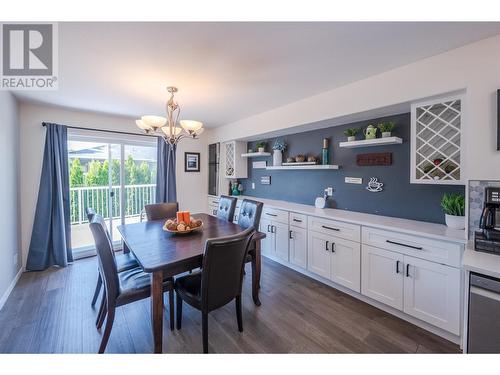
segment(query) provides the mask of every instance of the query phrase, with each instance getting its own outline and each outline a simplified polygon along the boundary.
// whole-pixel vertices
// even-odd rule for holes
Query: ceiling
[[[180,90],[176,97],[181,107],[181,118],[201,120],[208,127],[220,126],[352,82],[500,33],[500,23],[331,23],[59,23],[59,91],[16,92],[16,96],[21,99],[84,110],[138,117],[144,114],[165,114],[166,85],[176,85]]]

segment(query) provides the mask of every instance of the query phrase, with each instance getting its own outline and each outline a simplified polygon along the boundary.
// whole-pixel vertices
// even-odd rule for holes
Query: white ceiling
[[[177,98],[181,106],[181,118],[201,120],[209,127],[218,126],[292,102],[360,79],[500,33],[500,23],[59,23],[59,90],[52,92],[16,92],[20,99],[86,110],[138,117],[144,114],[163,114],[167,85],[175,85],[180,89]]]

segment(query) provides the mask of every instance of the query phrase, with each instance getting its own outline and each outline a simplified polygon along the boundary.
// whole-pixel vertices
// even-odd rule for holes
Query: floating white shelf
[[[339,169],[339,165],[288,165],[286,166],[270,166],[266,167],[266,170],[335,170]]]
[[[398,137],[387,137],[385,138],[379,138],[367,140],[362,140],[346,142],[340,142],[339,147],[344,148],[356,148],[361,147],[380,146],[385,145],[402,144],[403,140]]]
[[[272,154],[268,152],[253,152],[251,153],[247,153],[241,154],[241,157],[248,158],[254,157],[269,156]]]

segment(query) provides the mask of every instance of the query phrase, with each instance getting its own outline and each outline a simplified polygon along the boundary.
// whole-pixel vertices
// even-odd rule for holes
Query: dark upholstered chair
[[[236,207],[237,202],[237,198],[222,195],[220,198],[218,207],[217,212],[217,217],[226,221],[232,222],[234,219],[234,215]]]
[[[241,205],[239,214],[238,219],[238,223],[241,227],[246,228],[253,227],[257,232],[259,229],[260,221],[263,207],[263,203],[261,202],[248,199],[244,199]],[[251,242],[245,263],[252,262],[253,258],[255,254],[255,242]],[[252,271],[255,272],[255,270]]]
[[[236,235],[211,239],[206,241],[204,253],[202,270],[185,276],[178,277],[175,282],[175,288],[177,299],[177,329],[181,329],[182,315],[182,305],[183,301],[202,312],[202,332],[203,352],[208,354],[208,313],[225,305],[234,299],[236,304],[237,323],[239,331],[243,331],[242,321],[241,300],[242,280],[244,263],[248,250],[248,246],[255,232],[254,228],[252,227]]]
[[[150,297],[150,275],[143,272],[140,268],[136,268],[118,273],[111,241],[103,218],[99,215],[95,213],[90,223],[90,227],[96,246],[99,264],[99,268],[102,274],[104,286],[104,296],[105,300],[107,317],[106,324],[99,349],[99,354],[104,352],[110,335],[114,320],[116,307],[131,303],[146,298]],[[164,280],[163,287],[164,291],[169,291],[171,318],[171,327],[173,323],[173,278]],[[98,328],[101,328],[104,318],[99,323]]]
[[[145,207],[146,215],[148,221],[155,220],[173,218],[175,218],[178,210],[178,202],[171,202],[169,203],[162,203],[146,205]]]
[[[135,257],[130,253],[124,253],[115,255],[113,251],[116,262],[118,272],[129,270],[135,268],[139,266],[137,261]],[[95,306],[98,297],[102,286],[102,277],[100,272],[99,272],[96,286],[92,301],[90,306]],[[89,223],[91,222],[96,213],[92,208],[87,208],[86,212]],[[103,300],[101,303],[101,310],[104,302]]]

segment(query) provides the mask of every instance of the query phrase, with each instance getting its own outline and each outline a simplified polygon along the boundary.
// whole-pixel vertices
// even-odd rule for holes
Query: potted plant
[[[378,123],[378,128],[380,131],[382,135],[382,138],[390,137],[392,132],[395,127],[395,125],[394,121],[389,121],[387,122],[383,122],[379,124]]]
[[[259,141],[256,145],[257,150],[261,153],[261,152],[265,152],[266,142],[262,141]]]
[[[444,194],[444,195],[441,201],[441,206],[445,214],[445,221],[447,226],[454,229],[465,229],[465,199],[463,195],[459,194]]]
[[[359,131],[359,129],[355,128],[349,128],[344,131],[344,135],[346,135],[349,142],[354,141],[355,141],[355,137],[356,135]]]
[[[277,139],[276,140],[273,146],[273,166],[278,166],[282,165],[282,154],[286,149],[286,143]]]

